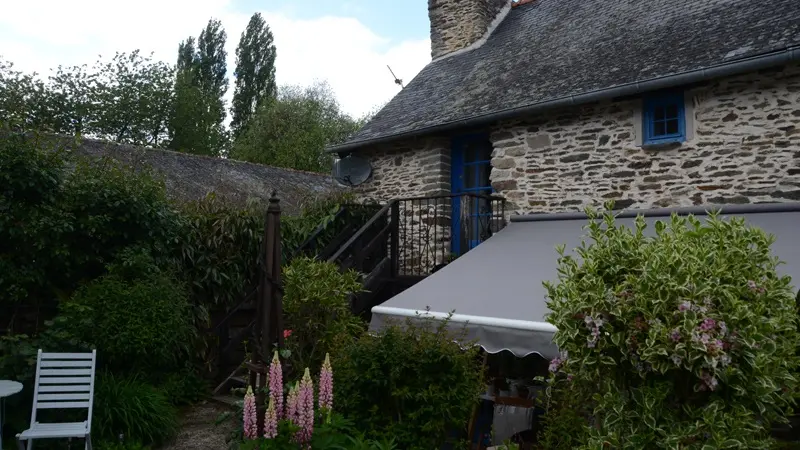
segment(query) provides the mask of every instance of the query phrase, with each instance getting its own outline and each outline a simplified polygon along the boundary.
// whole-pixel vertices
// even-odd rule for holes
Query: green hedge
[[[393,438],[401,449],[426,450],[442,448],[453,440],[453,432],[466,431],[472,410],[485,387],[477,346],[462,349],[455,341],[459,336],[448,331],[446,321],[416,325],[409,321],[391,326],[374,335],[366,334],[345,350],[334,370],[336,396],[335,409],[356,423],[367,436],[374,439]]]

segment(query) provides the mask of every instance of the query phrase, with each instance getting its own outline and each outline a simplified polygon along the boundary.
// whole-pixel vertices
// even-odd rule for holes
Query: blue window
[[[657,94],[645,97],[643,112],[643,129],[644,135],[643,144],[658,144],[686,141],[684,96],[682,92],[670,92]]]

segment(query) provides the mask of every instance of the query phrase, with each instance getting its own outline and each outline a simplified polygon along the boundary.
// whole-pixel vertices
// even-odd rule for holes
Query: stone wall
[[[353,188],[361,199],[384,203],[393,199],[405,199],[449,194],[451,190],[450,175],[450,165],[451,153],[449,139],[426,138],[421,140],[405,142],[370,149],[362,155],[370,160],[374,171],[367,183]],[[435,200],[409,200],[400,203],[400,215],[398,228],[401,234],[399,260],[400,274],[420,274],[427,273],[448,258],[450,249],[450,202],[446,197]]]
[[[431,54],[432,58],[436,58],[468,46],[479,40],[486,32],[495,17],[510,0],[428,0],[429,20],[430,20]]]
[[[584,106],[501,124],[490,134],[494,147],[491,178],[493,186],[511,202],[510,209],[518,213],[552,212],[578,210],[613,198],[617,207],[638,209],[698,205],[800,201],[800,67],[793,66],[784,69],[729,78],[690,89],[685,96],[693,100],[694,136],[686,142],[665,148],[643,148],[636,145],[636,115],[641,101],[637,99]]]
[[[449,140],[442,138],[427,138],[414,141],[405,142],[368,149],[360,154],[369,160],[373,168],[373,172],[368,182],[353,189],[359,196],[380,202],[384,202],[391,199],[446,194],[450,193],[450,163],[451,153]]]

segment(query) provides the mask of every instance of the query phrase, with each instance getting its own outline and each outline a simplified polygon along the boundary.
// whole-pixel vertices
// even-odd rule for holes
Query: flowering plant
[[[283,374],[278,351],[276,351],[269,367],[267,383],[268,387],[267,407],[264,416],[264,431],[258,436],[256,400],[252,387],[248,387],[244,400],[242,413],[244,442],[240,448],[249,449],[306,449],[311,448],[315,433],[314,385],[307,367],[300,382],[291,385],[285,400],[285,411],[284,407],[284,395]],[[319,402],[324,424],[328,425],[328,433],[323,427],[322,438],[329,440],[330,430],[337,427],[331,425],[331,415],[333,404],[333,379],[329,356],[327,354],[320,374]]]
[[[758,229],[747,227],[741,219],[724,220],[712,214],[705,223],[691,216],[655,223],[655,237],[645,236],[646,220],[637,217],[634,229],[618,226],[610,212],[600,218],[591,212],[587,231],[593,243],[577,248],[577,258],[559,249],[559,283],[546,283],[552,313],[548,320],[559,329],[554,339],[562,354],[550,362],[550,371],[559,383],[567,382],[589,402],[594,423],[585,447],[638,448],[768,448],[770,423],[784,420],[797,384],[793,374],[799,363],[794,353],[798,343],[795,303],[789,278],[775,271],[778,263],[769,250],[773,239]]]

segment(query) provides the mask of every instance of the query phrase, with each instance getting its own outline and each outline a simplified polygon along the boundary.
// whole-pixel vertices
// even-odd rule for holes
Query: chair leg
[[[25,450],[25,447],[20,438],[20,437],[19,433],[16,437],[17,445],[19,450]]]
[[[92,450],[91,437],[90,435],[87,435],[85,439],[85,450]]]

